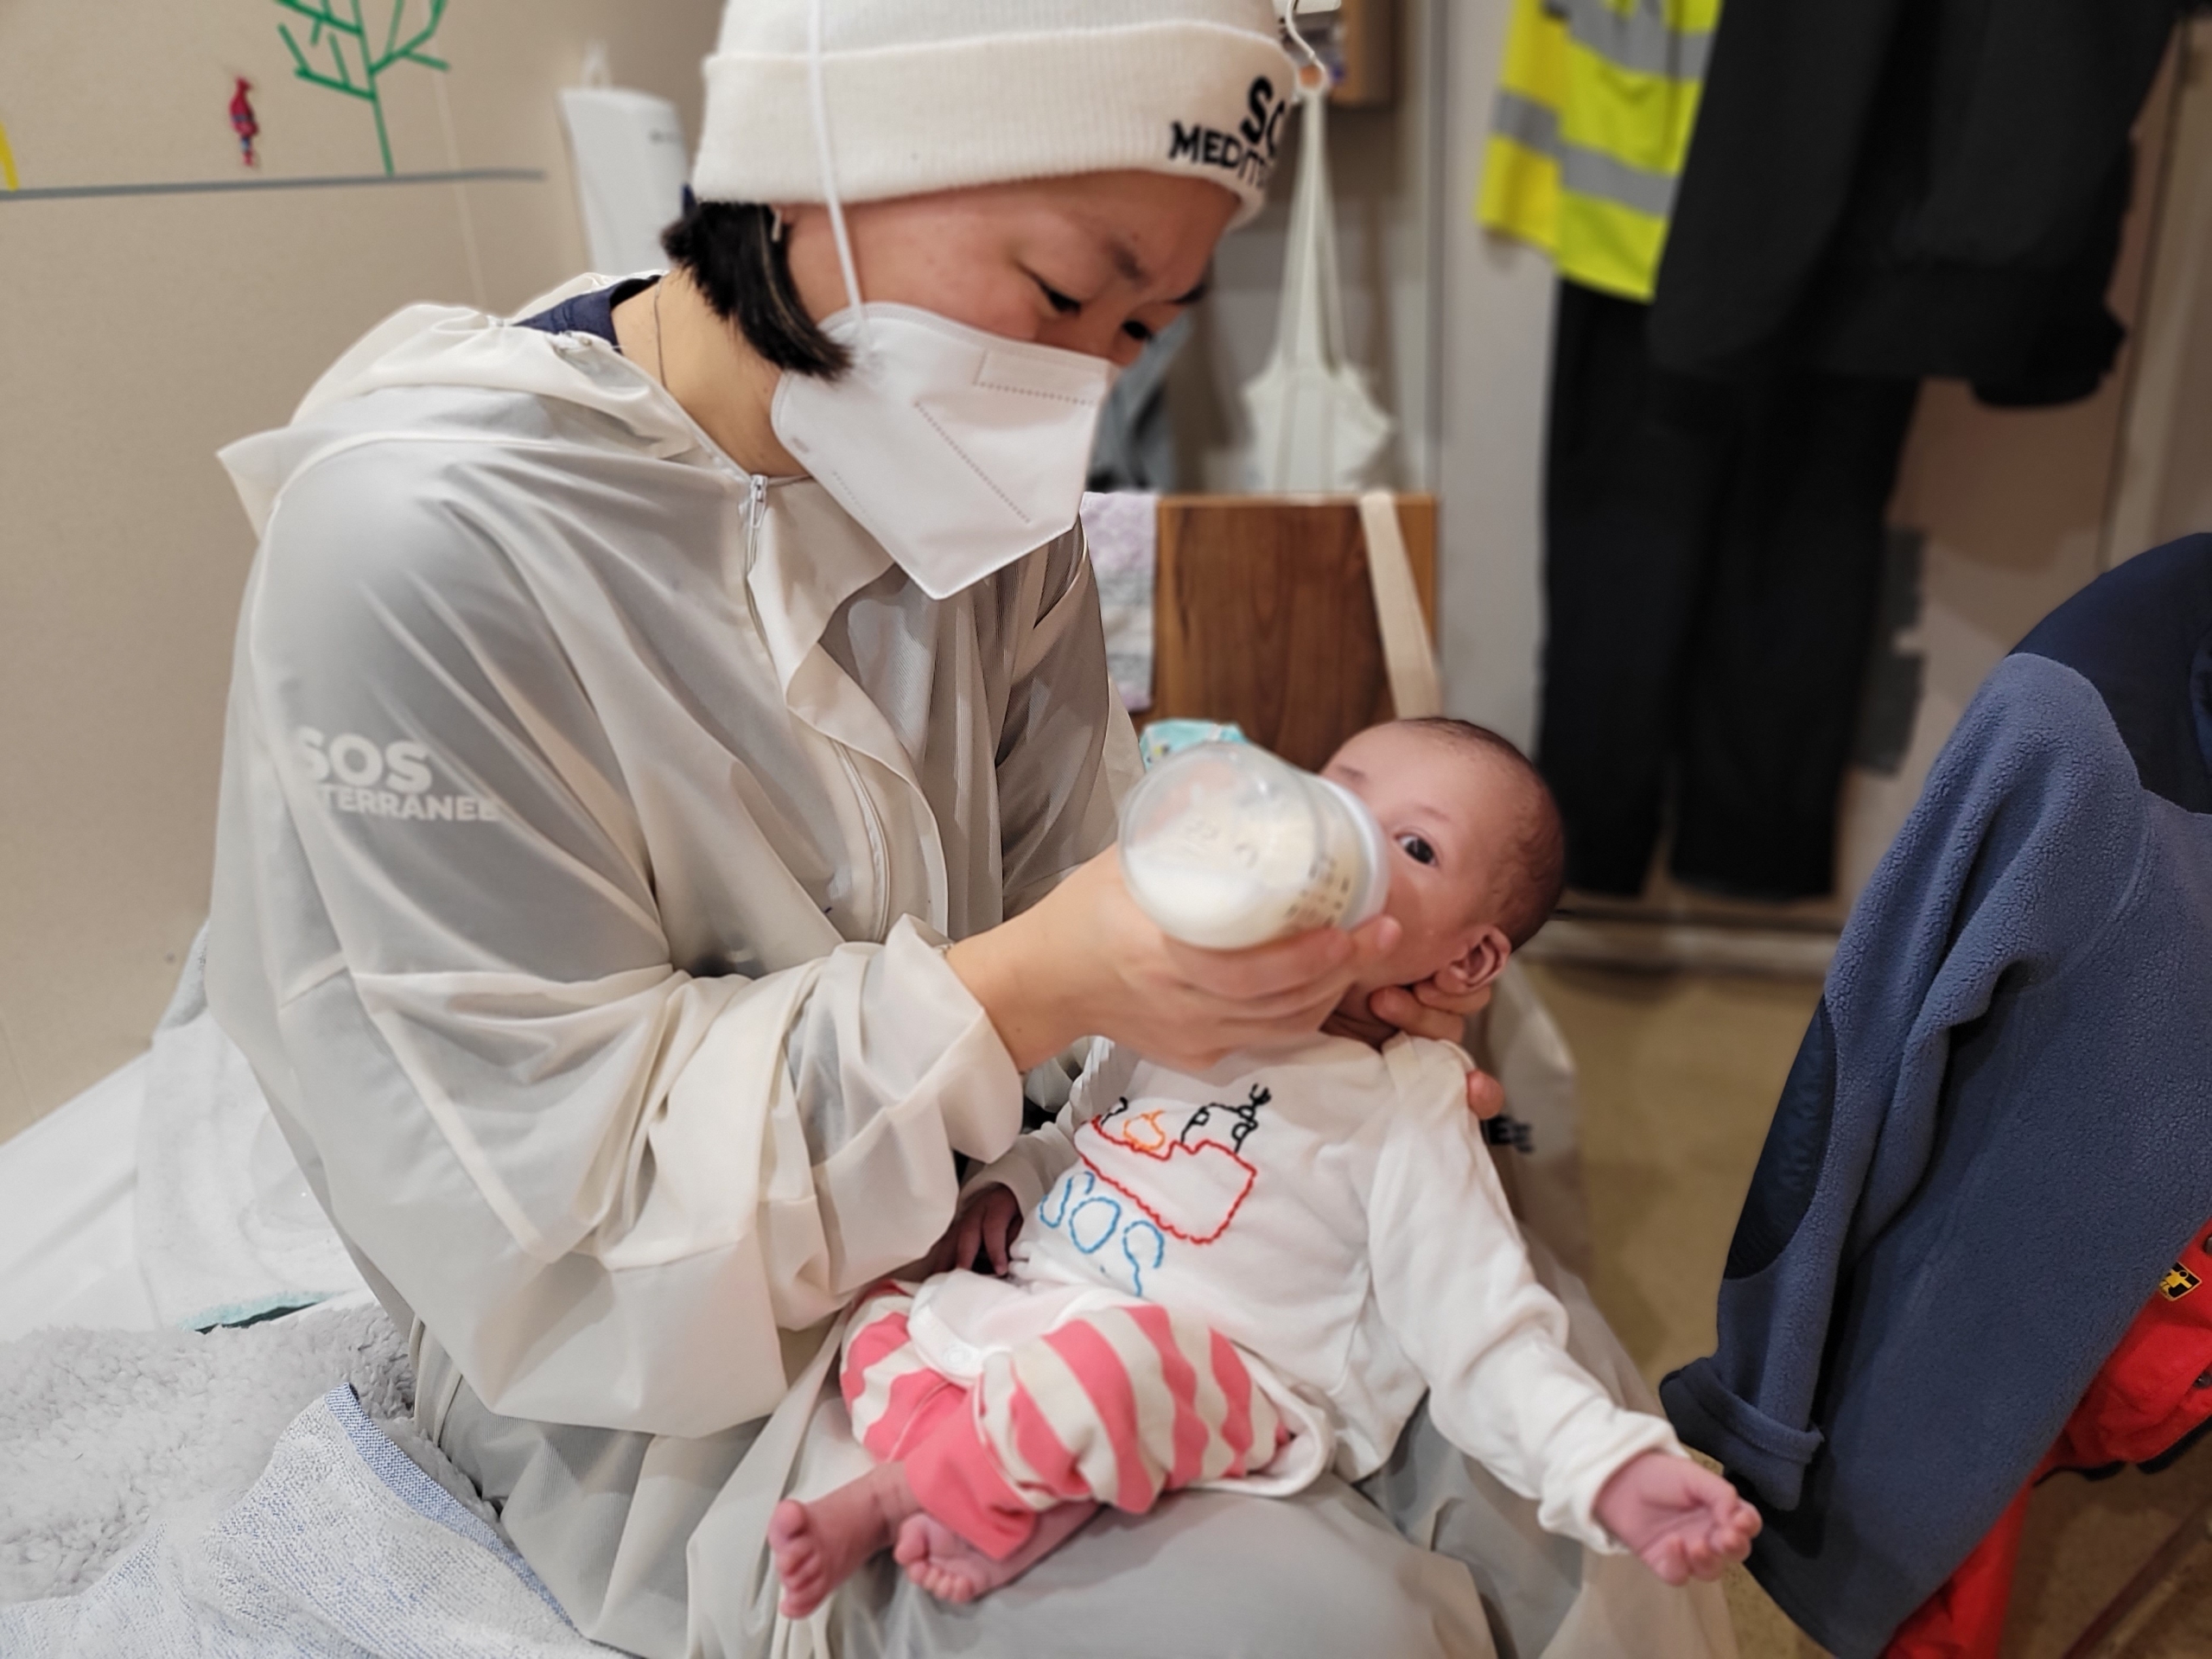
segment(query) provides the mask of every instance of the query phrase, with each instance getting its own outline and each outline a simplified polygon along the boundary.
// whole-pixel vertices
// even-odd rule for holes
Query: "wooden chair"
[[[1185,717],[1236,721],[1249,738],[1302,767],[1317,768],[1350,735],[1394,714],[1366,559],[1366,546],[1357,497],[1167,496],[1160,499],[1155,603],[1154,702],[1143,719]],[[1433,634],[1434,621],[1436,503],[1433,495],[1397,497],[1398,512],[1417,589]]]

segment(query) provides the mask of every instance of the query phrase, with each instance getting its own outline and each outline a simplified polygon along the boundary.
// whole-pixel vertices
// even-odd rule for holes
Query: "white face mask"
[[[906,305],[874,303],[840,311],[824,321],[824,332],[853,352],[853,366],[836,381],[785,372],[772,403],[772,427],[783,444],[931,598],[944,600],[1066,531],[1076,523],[1099,412],[1113,377],[1111,365],[1089,355],[995,336]]]
[[[1117,371],[1104,359],[994,335],[910,306],[862,302],[835,179],[822,72],[820,0],[810,7],[810,67],[813,120],[824,197],[851,305],[824,321],[823,331],[851,351],[852,368],[835,380],[785,372],[771,404],[772,428],[784,445],[932,599],[944,599],[982,580],[1071,529],[1077,520],[1100,409]]]

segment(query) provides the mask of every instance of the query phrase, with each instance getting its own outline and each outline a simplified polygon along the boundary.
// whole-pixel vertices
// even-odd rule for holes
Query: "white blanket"
[[[79,1595],[0,1608],[0,1651],[29,1659],[99,1655],[313,1655],[473,1659],[608,1654],[577,1635],[535,1575],[493,1529],[422,1471],[367,1417],[350,1386],[340,1384],[302,1411],[279,1440],[263,1474],[236,1502],[190,1504],[166,1514],[92,1588]]]
[[[0,1345],[0,1604],[65,1594],[86,1587],[165,1506],[206,1498],[226,1503],[259,1477],[284,1426],[334,1383],[346,1382],[435,1469],[451,1468],[414,1433],[410,1420],[412,1376],[404,1345],[379,1307],[334,1307],[243,1330],[207,1332],[50,1329]]]
[[[137,1260],[135,1217],[137,1140],[150,1056],[143,1055],[0,1145],[0,1343],[52,1324],[143,1330],[161,1323],[146,1294]]]

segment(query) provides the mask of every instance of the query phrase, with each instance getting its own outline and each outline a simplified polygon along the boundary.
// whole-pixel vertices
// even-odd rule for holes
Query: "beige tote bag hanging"
[[[1316,73],[1300,75],[1300,150],[1276,340],[1267,366],[1242,391],[1253,438],[1248,462],[1253,486],[1263,492],[1338,492],[1360,488],[1375,482],[1395,424],[1370,391],[1365,374],[1347,360],[1327,157],[1326,122],[1327,91]]]

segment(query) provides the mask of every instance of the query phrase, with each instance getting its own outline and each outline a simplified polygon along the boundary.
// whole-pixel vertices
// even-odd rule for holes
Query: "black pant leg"
[[[1858,716],[1883,556],[1885,515],[1916,393],[1914,382],[1799,372],[1765,384],[1750,396],[1743,448],[1719,526],[1713,569],[1687,671],[1672,870],[1684,882],[1744,896],[1783,899],[1824,895],[1833,890],[1840,794]]]
[[[1658,836],[1681,702],[1682,667],[1737,435],[1738,393],[1726,386],[1656,370],[1643,344],[1648,307],[1561,282],[1555,323],[1545,488],[1545,588],[1548,610],[1537,761],[1559,801],[1567,830],[1568,882],[1586,891],[1633,895],[1642,889]]]

